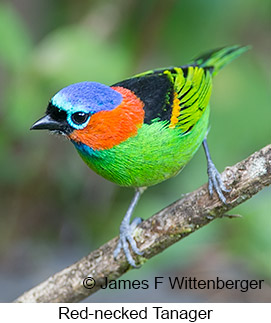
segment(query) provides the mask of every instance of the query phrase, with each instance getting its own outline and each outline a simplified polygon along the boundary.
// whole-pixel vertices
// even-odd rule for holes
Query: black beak
[[[61,122],[52,119],[50,115],[46,115],[34,123],[30,129],[31,130],[41,130],[45,129],[50,130],[56,130],[63,131],[66,125],[66,123],[64,124]]]

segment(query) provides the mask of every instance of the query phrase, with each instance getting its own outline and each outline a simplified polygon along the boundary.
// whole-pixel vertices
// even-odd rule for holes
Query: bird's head
[[[92,115],[98,112],[111,110],[120,105],[122,99],[122,95],[108,86],[94,82],[79,82],[65,87],[53,96],[49,103],[46,111],[46,115],[33,124],[30,130],[41,129],[46,129],[59,132],[66,135],[70,134],[75,130],[79,130],[83,129],[87,126]]]
[[[139,124],[143,122],[144,115],[143,104],[132,92],[126,89],[110,87],[96,82],[80,82],[65,87],[53,96],[48,105],[45,116],[34,123],[30,129],[33,130],[45,129],[65,135],[74,141],[86,144],[94,149],[104,149],[109,148],[128,138],[132,134],[136,132]],[[127,123],[124,122],[127,118]]]

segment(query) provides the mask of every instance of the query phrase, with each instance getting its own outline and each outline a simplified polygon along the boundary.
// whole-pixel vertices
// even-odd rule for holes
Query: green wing
[[[167,74],[172,78],[174,83],[175,97],[173,101],[172,112],[170,127],[179,127],[184,133],[189,132],[201,117],[207,106],[208,106],[212,87],[212,79],[210,71],[197,66],[189,66],[184,68],[178,67],[173,70],[167,70],[163,72]]]
[[[114,86],[120,86],[132,90],[144,103],[145,116],[144,123],[149,124],[153,122],[165,121],[168,126],[172,128],[177,127],[183,132],[187,132],[191,130],[195,124],[200,118],[208,104],[211,92],[211,75],[208,69],[204,69],[200,67],[191,65],[183,67],[174,67],[149,71],[136,75],[131,78],[115,84]]]
[[[144,103],[145,116],[144,123],[151,124],[152,122],[163,121],[171,128],[178,128],[184,133],[189,132],[198,121],[208,105],[212,88],[212,77],[223,67],[248,49],[250,47],[234,46],[222,48],[207,53],[195,59],[192,63],[185,66],[168,68],[153,70],[138,74],[131,78],[113,85],[127,88],[134,92]]]
[[[141,89],[144,87],[144,82],[150,79],[155,80],[156,84],[155,89],[162,89],[164,84],[167,83],[161,96],[155,95],[157,99],[149,110],[147,104],[146,108],[150,121],[157,115],[162,120],[170,120],[169,127],[173,128],[177,127],[185,133],[190,131],[200,118],[208,105],[212,88],[212,77],[221,69],[244,52],[248,50],[250,46],[230,46],[211,51],[193,60],[192,63],[185,66],[168,68],[166,69],[152,70],[136,75],[134,79],[142,79]],[[148,88],[147,93],[153,93]],[[159,100],[163,102],[159,106]]]

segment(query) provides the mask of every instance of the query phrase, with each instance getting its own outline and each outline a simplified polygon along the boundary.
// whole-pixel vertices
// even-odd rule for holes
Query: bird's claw
[[[137,268],[139,267],[136,265],[134,260],[129,249],[129,243],[131,247],[131,248],[135,254],[139,255],[143,255],[143,253],[139,250],[133,237],[133,233],[138,224],[142,222],[142,219],[138,218],[135,218],[132,222],[131,224],[124,222],[121,224],[120,229],[120,237],[116,248],[113,255],[115,259],[116,259],[122,248],[128,262],[132,267]]]
[[[208,187],[209,193],[212,197],[214,189],[218,195],[219,199],[225,204],[227,204],[226,201],[226,199],[223,193],[224,192],[230,192],[231,190],[226,188],[224,183],[220,174],[216,168],[212,161],[209,161],[208,166],[208,171],[207,169],[208,175],[208,179],[209,177],[208,183]]]

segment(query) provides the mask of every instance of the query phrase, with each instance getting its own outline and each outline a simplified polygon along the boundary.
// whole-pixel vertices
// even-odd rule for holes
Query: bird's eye
[[[71,118],[72,120],[75,124],[80,125],[86,122],[89,116],[89,114],[84,112],[76,112],[71,115]]]

